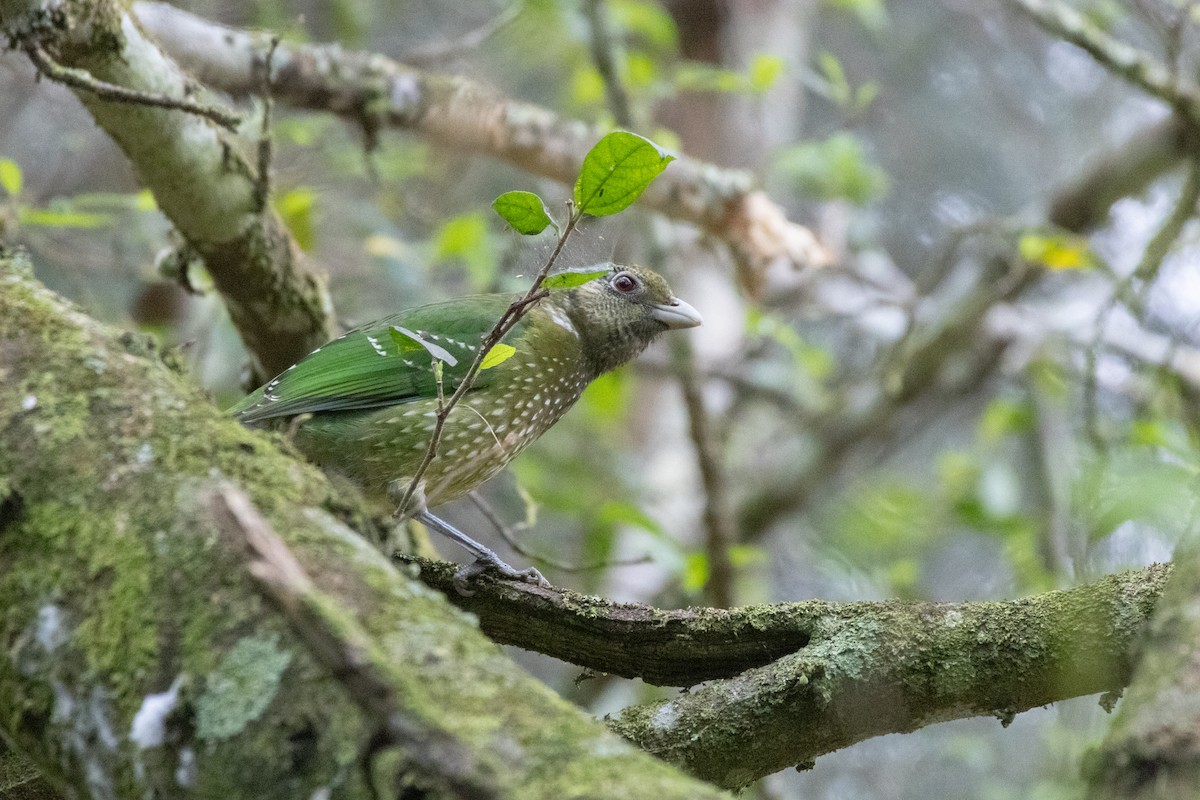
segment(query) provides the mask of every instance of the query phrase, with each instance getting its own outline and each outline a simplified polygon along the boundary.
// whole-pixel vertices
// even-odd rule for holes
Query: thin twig
[[[41,74],[52,80],[79,90],[87,91],[104,100],[169,109],[178,110],[204,117],[232,131],[236,130],[241,121],[241,117],[216,106],[196,102],[191,100],[144,92],[99,80],[85,70],[65,66],[59,63],[36,41],[26,41],[25,50]]]
[[[272,81],[274,57],[280,41],[280,36],[272,36],[264,61],[264,69],[262,92],[264,105],[257,151],[257,178],[255,184],[255,197],[257,206],[260,211],[266,208],[271,192],[271,166],[273,158],[273,142],[271,134],[271,128],[273,108]]]
[[[1049,34],[1080,47],[1110,71],[1148,93],[1164,101],[1194,125],[1200,124],[1200,89],[1179,79],[1168,67],[1152,58],[1148,54],[1113,37],[1076,10],[1056,0],[1008,0],[1032,18],[1035,23]]]
[[[650,562],[651,558],[648,554],[634,559],[600,560],[583,564],[576,564],[565,562],[533,552],[525,548],[517,539],[516,534],[531,528],[536,524],[536,503],[526,500],[526,519],[516,524],[507,524],[493,508],[478,492],[472,491],[468,496],[480,512],[493,526],[497,532],[515,552],[529,559],[563,572],[580,573],[621,566],[631,566]]]
[[[584,5],[591,33],[592,58],[605,88],[607,103],[617,124],[628,128],[634,124],[632,109],[628,93],[619,75],[614,54],[615,46],[609,28],[604,0],[586,0]]]
[[[445,403],[440,405],[435,418],[435,426],[430,438],[424,457],[400,500],[395,513],[399,515],[408,514],[410,501],[419,488],[422,478],[436,455],[446,420],[452,411],[473,385],[483,362],[492,348],[542,299],[550,293],[541,286],[560,255],[567,239],[579,222],[582,213],[569,206],[570,214],[553,251],[535,277],[528,291],[513,302],[489,332],[481,338],[481,343],[474,359],[455,391]]]
[[[435,43],[418,47],[400,56],[399,60],[408,64],[427,67],[437,63],[446,61],[463,53],[477,49],[487,40],[516,18],[524,8],[524,2],[512,2],[491,18],[475,29],[462,34],[449,41]]]
[[[736,574],[729,551],[738,538],[737,524],[731,512],[727,480],[720,458],[711,420],[704,404],[700,384],[694,370],[694,353],[687,338],[678,337],[672,341],[673,360],[682,390],[688,418],[690,435],[694,445],[704,493],[703,519],[705,535],[705,549],[708,565],[708,578],[704,587],[707,603],[716,607],[727,608],[733,606]]]

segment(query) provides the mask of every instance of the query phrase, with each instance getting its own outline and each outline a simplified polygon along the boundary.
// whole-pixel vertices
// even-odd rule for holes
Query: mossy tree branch
[[[0,733],[57,787],[117,798],[200,796],[310,797],[328,790],[340,797],[396,796],[404,786],[430,798],[455,798],[463,785],[487,787],[486,797],[717,798],[720,793],[631,748],[515,667],[466,615],[395,568],[329,509],[346,508],[317,470],[287,456],[267,437],[223,417],[188,381],[165,366],[147,341],[101,326],[43,288],[8,257],[0,256],[0,641]],[[390,741],[380,749],[376,729],[341,679],[294,628],[297,620],[261,596],[244,536],[233,530],[214,502],[226,484],[239,486],[308,576],[322,619],[349,643],[370,648],[375,679],[386,685],[409,740],[440,743],[417,749]]]
[[[39,0],[0,0],[0,30],[37,58],[43,53],[58,69],[82,79],[68,84],[100,125],[126,153],[163,212],[177,228],[190,251],[201,257],[220,291],[258,373],[269,378],[332,337],[334,326],[324,279],[304,257],[278,214],[263,202],[254,159],[246,154],[242,137],[196,112],[194,108],[218,109],[216,103],[195,101],[206,93],[149,39],[123,3],[112,0],[74,0],[57,4]],[[86,88],[90,78],[92,85],[112,87],[128,92],[122,99]],[[139,97],[158,98],[157,104],[132,101]],[[262,62],[270,42],[253,56]]]
[[[848,604],[821,619],[808,645],[799,652],[727,680],[707,685],[665,702],[628,709],[611,722],[613,729],[648,751],[722,787],[737,788],[788,766],[810,764],[816,757],[876,735],[911,731],[936,722],[992,713],[1005,724],[1014,714],[1071,696],[1118,691],[1129,681],[1136,643],[1169,571],[1158,565],[1147,570],[1108,577],[1094,584],[1008,603],[927,604]]]

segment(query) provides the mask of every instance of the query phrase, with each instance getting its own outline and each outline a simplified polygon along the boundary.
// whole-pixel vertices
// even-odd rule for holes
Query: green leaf
[[[691,552],[686,559],[681,580],[682,588],[688,592],[696,592],[700,590],[707,584],[710,574],[710,567],[707,555],[703,552]]]
[[[490,369],[502,363],[512,357],[516,352],[516,348],[510,345],[503,343],[497,343],[486,354],[480,365],[480,371]]]
[[[793,181],[798,190],[821,199],[845,199],[858,205],[863,205],[884,195],[888,191],[889,180],[886,172],[871,161],[863,144],[852,134],[838,133],[823,141],[805,142],[785,150],[775,162],[776,173]]]
[[[10,196],[15,197],[20,194],[23,185],[22,172],[19,166],[14,161],[7,159],[0,159],[0,185]]]
[[[315,242],[314,212],[316,197],[315,191],[311,187],[300,186],[278,197],[274,203],[284,223],[292,233],[299,247],[306,252],[310,252]]]
[[[755,92],[761,93],[769,90],[783,73],[785,69],[784,61],[780,57],[767,54],[757,54],[749,66],[749,81],[751,89]]]
[[[610,270],[605,269],[597,271],[575,272],[564,272],[549,276],[542,281],[541,287],[552,290],[564,290],[580,286],[607,275]]]
[[[509,191],[499,196],[493,201],[492,206],[496,213],[518,232],[524,235],[535,235],[540,233],[553,222],[541,198],[535,193],[524,191]]]
[[[1069,234],[1059,234],[1043,235],[1035,233],[1028,233],[1021,236],[1018,243],[1018,250],[1022,258],[1033,263],[1038,263],[1053,270],[1088,269],[1095,266],[1096,260],[1085,238]]]
[[[828,98],[839,106],[844,107],[848,106],[852,99],[852,90],[843,66],[836,56],[827,51],[822,51],[817,58],[820,71],[826,82],[825,90]]]
[[[685,61],[676,68],[674,80],[676,88],[683,91],[725,92],[730,93],[742,91],[746,85],[745,77],[737,71],[717,67],[703,62]]]
[[[29,208],[20,208],[17,216],[21,224],[53,227],[74,228],[92,228],[104,226],[110,224],[112,220],[111,215],[67,210],[63,211]]]
[[[482,212],[471,212],[451,219],[444,223],[438,231],[434,240],[436,260],[459,260],[466,268],[473,287],[480,291],[493,279],[496,261],[495,252],[485,216]]]
[[[392,339],[402,353],[422,349],[426,350],[434,359],[448,363],[452,367],[457,365],[457,359],[444,348],[427,340],[419,334],[401,326],[390,326],[390,334]]]
[[[656,177],[662,172],[674,157],[665,153],[656,145],[643,137],[624,131],[615,131],[604,136],[585,156],[573,194],[577,212],[598,216],[607,216],[623,210],[633,203]]]

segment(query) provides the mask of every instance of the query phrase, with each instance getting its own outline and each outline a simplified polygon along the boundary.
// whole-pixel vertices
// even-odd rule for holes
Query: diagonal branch
[[[1163,64],[1155,60],[1148,54],[1115,38],[1076,10],[1057,0],[1007,0],[1010,4],[1030,17],[1040,27],[1050,35],[1067,41],[1083,49],[1105,68],[1151,95],[1165,102],[1192,125],[1200,125],[1200,88],[1181,79]]]
[[[382,125],[412,131],[445,146],[506,161],[530,172],[569,184],[573,182],[586,152],[602,133],[579,121],[563,119],[548,109],[510,99],[468,79],[415,69],[377,54],[346,51],[336,45],[315,45],[286,42],[279,45],[275,98],[294,107],[339,114],[363,125],[370,135]],[[758,266],[781,260],[800,266],[825,264],[830,258],[809,229],[788,220],[783,210],[760,190],[748,173],[720,168],[682,156],[643,194],[640,203],[675,219],[688,222],[725,241],[740,259]],[[247,95],[256,91],[255,58],[266,49],[264,35],[227,28],[160,2],[135,2],[137,18],[176,59],[208,84],[236,95]]]

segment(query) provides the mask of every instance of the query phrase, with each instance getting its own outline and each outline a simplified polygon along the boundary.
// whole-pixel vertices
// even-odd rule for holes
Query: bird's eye
[[[617,290],[623,293],[629,293],[638,288],[638,283],[637,279],[627,273],[620,273],[613,279],[612,284]]]

